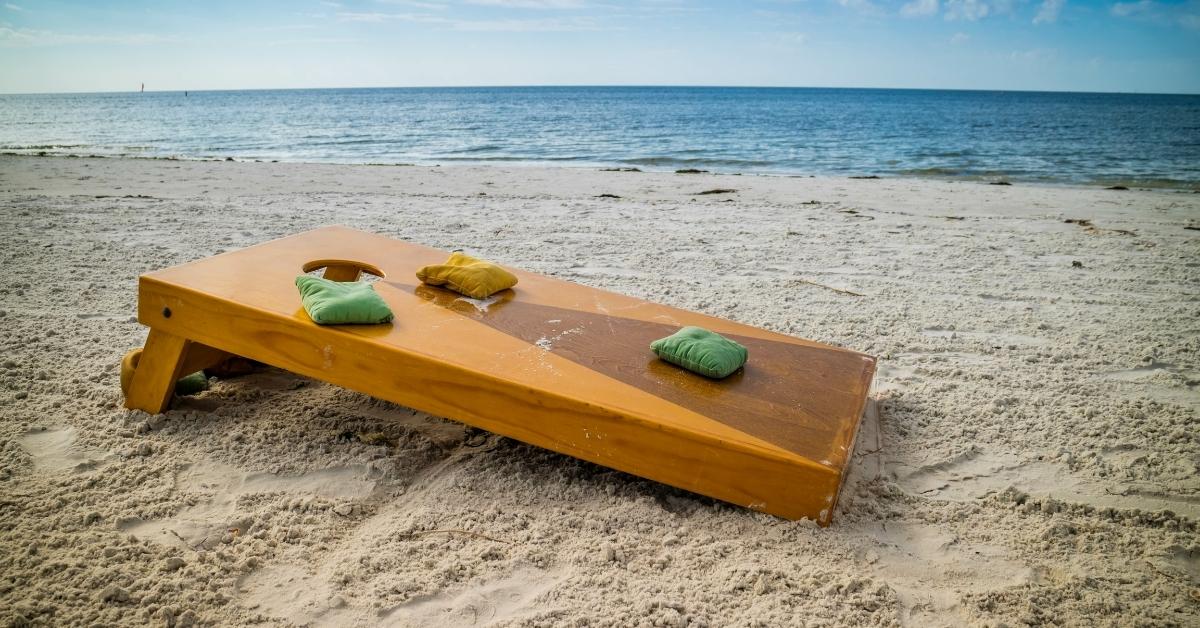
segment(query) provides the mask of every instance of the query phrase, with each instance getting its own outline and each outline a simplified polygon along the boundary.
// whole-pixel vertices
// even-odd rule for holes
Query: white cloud
[[[1053,59],[1057,53],[1056,49],[1048,49],[1040,48],[1021,51],[1013,51],[1010,55],[1010,59],[1014,61],[1029,63],[1047,61]]]
[[[966,43],[971,37],[965,33],[957,32],[949,40],[950,44],[955,45],[960,45]]]
[[[1043,0],[1041,5],[1033,20],[1033,24],[1052,23],[1056,22],[1061,11],[1067,0]]]
[[[10,3],[6,3],[2,6],[7,9],[11,11],[18,12],[28,12],[24,8],[18,5]]]
[[[657,1],[643,0],[642,3],[630,8],[637,13],[650,14],[694,14],[710,12],[713,9],[710,7],[687,5],[681,2],[667,1]]]
[[[345,38],[306,38],[302,39],[279,40],[263,42],[268,46],[276,47],[302,45],[301,46],[356,43],[356,40]]]
[[[801,46],[807,43],[808,37],[806,33],[800,32],[781,32],[775,34],[775,39],[776,43],[786,46]]]
[[[1011,13],[1014,7],[1015,0],[991,0],[989,3],[991,14],[998,15]]]
[[[989,14],[990,10],[989,4],[982,0],[946,0],[946,20],[955,20],[976,21],[985,17]]]
[[[885,12],[879,6],[869,0],[837,0],[838,4],[845,8],[855,11],[861,14],[876,16],[881,15]]]
[[[808,41],[807,34],[799,32],[776,31],[778,32],[755,33],[755,38],[758,42],[758,46],[764,50],[773,54],[786,55],[795,55]]]
[[[1112,14],[1119,17],[1123,17],[1150,12],[1156,7],[1156,3],[1151,0],[1141,0],[1137,2],[1118,2],[1114,4],[1111,9]]]
[[[939,0],[913,0],[901,6],[900,13],[906,17],[913,17],[933,15],[937,13],[939,6]]]
[[[468,4],[509,8],[536,9],[576,9],[585,8],[588,4],[583,0],[467,0]]]
[[[385,22],[412,22],[428,24],[448,24],[455,21],[451,19],[429,13],[361,13],[350,11],[337,12],[337,22],[369,22],[378,24]]]
[[[317,24],[283,24],[279,25],[274,25],[249,28],[248,30],[258,32],[275,32],[288,31],[309,30],[318,28]]]
[[[338,12],[337,17],[338,21],[345,22],[358,22],[379,23],[391,21],[412,22],[442,22],[447,21],[441,17],[425,14],[412,13],[352,12]]]
[[[451,30],[485,32],[559,32],[608,30],[589,17],[579,17],[567,19],[555,18],[528,19],[472,20],[458,20],[437,15],[414,13],[365,13],[343,12],[337,14],[338,20],[344,22],[378,23],[393,22],[401,22],[435,24]]]
[[[410,7],[418,9],[429,10],[443,10],[447,8],[445,4],[433,2],[426,2],[418,0],[376,0],[379,4],[398,5]]]
[[[470,21],[454,21],[451,25],[451,29],[461,31],[494,32],[560,32],[593,31],[603,30],[593,20],[585,18],[575,19],[549,19],[521,19]]]
[[[1111,12],[1114,16],[1163,24],[1177,25],[1190,30],[1200,30],[1200,0],[1194,0],[1178,4],[1168,4],[1157,2],[1153,0],[1141,0],[1136,2],[1118,2],[1112,5]]]
[[[15,29],[8,26],[0,26],[0,47],[8,48],[86,44],[133,45],[145,45],[178,41],[177,37],[142,33],[115,35],[99,35],[62,33],[53,31],[21,28]]]

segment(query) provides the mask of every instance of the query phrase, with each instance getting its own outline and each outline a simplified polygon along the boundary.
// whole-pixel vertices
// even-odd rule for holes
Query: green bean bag
[[[656,340],[650,346],[651,350],[662,359],[691,371],[711,378],[720,379],[726,377],[741,368],[747,360],[748,354],[746,347],[708,330],[698,327],[686,326],[670,336]]]
[[[296,278],[295,283],[300,293],[304,309],[315,323],[322,325],[353,324],[377,324],[392,321],[393,314],[387,304],[375,291],[371,284],[363,282],[337,282],[309,275],[301,275]]]
[[[199,371],[178,379],[174,389],[175,394],[182,396],[186,396],[193,395],[206,390],[209,388],[209,382],[203,371]]]

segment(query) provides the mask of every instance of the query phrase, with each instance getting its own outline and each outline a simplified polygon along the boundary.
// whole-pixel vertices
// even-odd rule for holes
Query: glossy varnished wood
[[[445,260],[445,252],[340,227],[329,227],[145,275],[140,279],[139,320],[152,328],[152,338],[181,338],[214,351],[240,355],[584,459],[790,519],[806,516],[824,524],[829,522],[874,371],[873,357],[518,270],[519,286],[480,303],[444,290],[416,284],[415,269]],[[382,277],[375,287],[397,316],[387,325],[318,327],[303,312],[292,279],[306,268],[323,267],[343,278],[357,277],[361,269]],[[709,380],[661,362],[648,350],[648,343],[685,325],[699,325],[731,337],[751,349],[746,369],[724,380]],[[136,375],[129,405],[157,413],[162,375],[146,376],[143,391]],[[155,369],[180,369],[168,359],[172,345],[163,345]]]
[[[173,393],[174,387],[182,372],[189,341],[182,336],[174,334],[152,327],[148,336],[146,345],[139,358],[126,397],[126,406],[143,410],[156,414],[165,410]]]

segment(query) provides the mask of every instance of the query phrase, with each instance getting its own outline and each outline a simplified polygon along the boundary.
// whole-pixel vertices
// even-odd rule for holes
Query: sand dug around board
[[[10,277],[0,289],[0,625],[627,626],[807,626],[1194,625],[1200,622],[1198,383],[1200,379],[1200,231],[1200,194],[926,181],[617,173],[586,169],[373,167],[94,159],[0,157],[0,252]],[[830,529],[760,515],[487,434],[276,370],[222,382],[158,418],[120,408],[118,361],[147,332],[134,321],[137,273],[336,222],[446,249],[463,248],[502,263],[880,355],[877,416],[864,426],[849,483]],[[694,195],[715,188],[737,188],[737,195]]]

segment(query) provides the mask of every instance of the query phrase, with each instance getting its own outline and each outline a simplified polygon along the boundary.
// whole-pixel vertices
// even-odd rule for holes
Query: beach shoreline
[[[676,166],[656,166],[636,165],[630,162],[612,162],[540,161],[529,159],[517,159],[474,162],[470,161],[388,162],[269,159],[232,156],[199,155],[193,156],[147,156],[128,154],[78,154],[30,149],[26,151],[0,150],[0,157],[23,158],[106,159],[197,162],[278,163],[319,166],[445,168],[490,168],[527,170],[565,169],[575,171],[664,174],[704,174],[720,176],[743,176],[752,177],[867,180],[911,180],[950,183],[967,183],[1006,186],[1015,185],[1054,188],[1070,188],[1151,191],[1200,194],[1200,182],[1177,180],[1149,181],[1135,178],[1113,177],[1088,181],[1073,181],[1068,179],[1013,177],[1001,172],[985,174],[955,174],[951,171],[908,172],[876,174],[868,170],[837,173],[782,170],[728,170],[713,166],[699,168]]]
[[[900,178],[863,179],[505,166],[394,166],[1,155],[0,160],[0,247],[15,276],[0,292],[4,354],[0,379],[0,551],[9,565],[0,595],[0,623],[44,625],[651,625],[841,625],[1190,624],[1200,619],[1200,468],[1200,360],[1200,196],[1184,190],[1108,190],[1103,187]],[[544,451],[274,369],[222,382],[157,417],[121,409],[117,361],[146,337],[135,317],[137,274],[329,224],[342,224],[443,249],[461,248],[501,263],[880,356],[875,417],[864,426],[832,527],[784,521]]]

